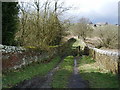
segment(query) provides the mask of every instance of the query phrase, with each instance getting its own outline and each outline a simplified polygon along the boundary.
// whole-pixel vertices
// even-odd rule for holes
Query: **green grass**
[[[4,87],[7,88],[12,87],[14,85],[24,80],[30,79],[31,78],[37,75],[38,75],[42,76],[46,74],[54,67],[55,67],[55,65],[59,62],[60,58],[58,57],[54,58],[51,62],[47,63],[42,63],[40,64],[34,63],[29,66],[27,66],[23,69],[24,68],[17,70],[15,70],[11,72],[9,72],[5,74],[3,74],[2,81],[3,85],[3,89]]]
[[[95,60],[94,60],[89,56],[82,56],[80,60],[80,62],[77,62],[81,65],[86,64],[90,64],[95,62]]]
[[[61,62],[60,68],[55,74],[53,78],[52,84],[51,84],[53,88],[67,88],[68,80],[73,71],[73,56],[67,56],[64,60],[62,64]]]
[[[95,72],[91,71],[93,72],[87,72],[89,73],[85,72],[87,73],[82,72],[81,75],[82,75],[84,79],[88,80],[91,88],[118,88],[119,87],[118,82],[117,78],[118,80],[117,76],[109,73],[105,73]]]
[[[93,59],[89,58],[91,57],[84,56],[84,58],[83,56],[79,63],[79,70],[81,75],[84,79],[89,81],[90,88],[118,88],[119,87],[117,75],[110,73],[106,70],[103,70],[98,67]]]

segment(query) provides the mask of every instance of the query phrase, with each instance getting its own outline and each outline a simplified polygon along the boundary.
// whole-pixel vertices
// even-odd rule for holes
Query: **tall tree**
[[[54,45],[59,45],[65,33],[66,33],[64,29],[63,23],[64,22],[60,21],[59,15],[60,17],[59,11],[63,11],[64,8],[60,7],[58,0],[54,1],[48,0],[42,2],[42,4],[39,0],[35,0],[37,1],[35,2],[28,3],[20,4],[20,16],[21,14],[20,21],[20,29],[17,33],[16,38],[18,40],[20,40],[21,45],[28,46],[33,46],[38,47],[45,50],[50,48],[49,47],[49,46]],[[28,4],[28,8],[27,6]],[[34,12],[33,10],[34,8]]]
[[[15,34],[17,30],[18,18],[18,14],[19,10],[18,6],[18,2],[2,2],[2,44],[9,45],[15,45],[15,41],[14,40]]]

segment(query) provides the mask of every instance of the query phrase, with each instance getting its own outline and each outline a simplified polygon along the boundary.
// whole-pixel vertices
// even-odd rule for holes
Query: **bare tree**
[[[88,35],[89,37],[90,33],[94,30],[87,24],[91,21],[87,18],[82,18],[79,20],[79,24],[78,22],[76,29],[72,32],[74,32],[74,35],[78,35],[79,39],[81,37],[84,41]]]
[[[27,3],[28,6],[33,8],[26,12],[24,11],[27,11],[22,8],[25,6],[21,6],[22,14],[20,18],[21,20],[21,25],[20,23],[21,27],[20,25],[21,28],[17,35],[20,37],[18,38],[23,38],[22,43],[24,43],[25,46],[33,46],[38,47],[42,49],[46,49],[48,50],[50,45],[54,45],[59,44],[61,39],[65,32],[64,33],[64,28],[63,24],[59,19],[59,15],[58,11],[62,9],[63,11],[63,8],[59,8],[59,5],[58,0],[54,1],[53,3],[48,0],[47,0],[43,3],[41,4],[39,0],[38,1],[31,3]],[[25,8],[27,8],[26,6]],[[54,10],[53,8],[54,6]]]
[[[19,23],[19,28],[20,30],[16,33],[16,38],[19,37],[19,40],[18,40],[19,42],[18,42],[20,45],[24,45],[24,43],[23,42],[24,42],[25,33],[26,33],[26,24],[28,19],[28,13],[27,13],[27,9],[26,8],[28,8],[28,5],[23,2],[21,2],[21,5],[19,5],[20,12],[19,12],[20,16],[19,16],[20,18],[19,18],[20,23]],[[27,7],[25,8],[25,6]],[[18,33],[21,32],[21,33]],[[23,42],[20,41],[23,41]],[[20,42],[21,42],[21,43]]]
[[[110,25],[106,25],[108,26],[105,26],[101,28],[97,28],[97,33],[100,38],[102,41],[101,40],[101,45],[102,47],[111,48],[117,48],[118,46],[118,36],[117,27]]]

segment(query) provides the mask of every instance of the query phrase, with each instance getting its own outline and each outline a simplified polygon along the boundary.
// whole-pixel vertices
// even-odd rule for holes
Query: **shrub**
[[[93,34],[101,39],[101,44],[100,45],[101,47],[112,48],[118,48],[118,35],[117,26],[111,25],[104,25],[106,26],[99,27],[98,26],[94,32],[96,34]]]

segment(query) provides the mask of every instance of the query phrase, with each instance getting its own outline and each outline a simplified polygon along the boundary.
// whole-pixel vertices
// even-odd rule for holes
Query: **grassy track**
[[[83,56],[81,60],[80,58],[79,66],[79,69],[81,76],[85,79],[89,81],[90,88],[117,88],[120,86],[118,84],[118,80],[117,75],[110,73],[108,71],[100,69],[96,64],[94,60],[87,56]]]
[[[43,63],[39,64],[35,63],[30,65],[31,66],[27,66],[23,69],[16,70],[5,74],[4,73],[2,79],[3,87],[7,88],[11,87],[17,83],[18,83],[24,80],[29,79],[37,75],[38,75],[42,76],[46,74],[54,67],[55,67],[55,65],[59,62],[60,58],[58,57],[54,58],[51,62],[47,63]]]
[[[68,80],[73,71],[73,64],[74,60],[73,62],[73,56],[67,56],[64,60],[62,64],[61,62],[60,68],[55,74],[53,77],[53,81],[51,85],[52,85],[53,88],[67,88]]]

